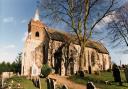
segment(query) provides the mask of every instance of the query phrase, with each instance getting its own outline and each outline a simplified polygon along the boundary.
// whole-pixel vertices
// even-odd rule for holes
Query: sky
[[[0,62],[4,61],[8,61],[10,62],[14,61],[17,55],[22,51],[24,44],[24,38],[26,34],[27,30],[27,27],[28,23],[30,20],[34,15],[37,4],[36,2],[38,1],[34,0],[0,0]]]
[[[17,56],[18,54],[18,53],[22,52],[22,50],[24,46],[24,41],[27,34],[27,32],[28,26],[27,28],[28,23],[30,20],[34,15],[37,5],[37,1],[40,1],[38,0],[0,0],[0,62],[4,61],[9,62],[13,62]],[[120,60],[122,60],[122,63],[127,64],[128,64],[128,55],[120,53],[120,49],[124,49],[125,48],[112,49],[108,44],[104,44],[110,53],[112,60],[118,64],[119,64]],[[128,1],[128,0],[124,0],[124,1]]]

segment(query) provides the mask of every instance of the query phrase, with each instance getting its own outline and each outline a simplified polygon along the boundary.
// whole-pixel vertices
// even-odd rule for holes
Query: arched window
[[[95,54],[96,53],[92,52],[91,57],[91,63],[93,67],[95,64]]]
[[[37,37],[39,37],[39,32],[36,32],[35,35]]]

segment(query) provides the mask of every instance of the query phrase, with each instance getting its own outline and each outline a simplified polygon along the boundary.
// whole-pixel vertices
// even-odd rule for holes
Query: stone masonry
[[[54,29],[47,27],[44,23],[43,24],[39,18],[39,12],[37,8],[34,18],[31,19],[28,25],[28,35],[24,44],[23,54],[22,65],[22,72],[21,70],[22,75],[27,76],[37,76],[40,74],[41,68],[43,64],[47,64],[56,71],[54,72],[61,75],[63,75],[62,76],[75,74],[78,70],[79,66],[79,56],[81,48],[77,41],[68,42],[68,40],[73,39],[75,39],[72,37],[76,37],[70,34],[65,32],[61,32]],[[111,59],[109,53],[102,43],[91,40],[89,40],[88,42],[87,40],[87,44],[85,47],[85,52],[83,62],[83,71],[88,72],[90,66],[92,71],[94,72],[98,70],[106,70],[110,68],[111,68]]]

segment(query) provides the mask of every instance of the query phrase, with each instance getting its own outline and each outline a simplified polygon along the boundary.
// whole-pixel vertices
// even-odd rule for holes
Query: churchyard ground
[[[126,79],[125,78],[123,70],[121,73],[121,77],[123,82],[123,86],[119,86],[119,84],[114,82],[113,83],[113,79],[112,72],[101,72],[101,73],[100,75],[96,75],[92,74],[93,75],[86,74],[84,78],[80,78],[79,76],[75,76],[65,77],[66,78],[62,77],[63,78],[59,77],[60,80],[58,81],[66,81],[64,82],[68,81],[66,82],[72,81],[69,83],[73,83],[68,85],[71,87],[72,87],[73,84],[77,84],[76,85],[81,87],[86,86],[86,85],[88,81],[92,81],[96,86],[97,87],[100,89],[128,89],[128,83],[126,83]],[[38,89],[40,88],[36,88],[33,84],[32,81],[27,79],[23,77],[19,77],[15,76],[16,77],[13,77],[9,79],[8,79],[7,83],[10,84],[12,80],[14,81],[13,84],[15,86],[19,83],[22,85],[20,86],[24,88],[22,89]],[[41,78],[41,86],[42,88],[40,89],[47,89],[47,85],[46,80],[45,78]],[[109,84],[106,84],[105,81],[108,81],[112,84],[107,83]],[[72,88],[68,88],[71,89],[72,89]],[[55,75],[54,77],[56,77]]]
[[[7,83],[6,86],[7,88],[7,86],[11,86],[12,88],[11,89],[18,89],[15,87],[17,87],[18,83],[20,84],[21,88],[18,88],[19,89],[38,89],[40,88],[36,88],[31,80],[27,79],[24,77],[19,77],[15,76],[11,78],[6,80],[5,82]],[[41,81],[41,83],[42,87],[41,85],[42,89],[47,89],[47,87],[46,80],[42,78]],[[5,87],[4,89],[6,89]],[[12,83],[12,81],[13,81],[13,82]]]
[[[96,75],[92,74],[93,75],[86,74],[84,78],[80,78],[79,76],[70,76],[68,79],[74,82],[81,84],[86,85],[88,81],[91,81],[95,84],[93,85],[97,85],[95,86],[101,89],[128,89],[128,83],[126,83],[126,81],[125,76],[123,71],[121,71],[121,77],[123,84],[122,86],[119,86],[119,83],[115,83],[114,80],[112,73],[113,72],[101,72],[101,74],[100,75]]]

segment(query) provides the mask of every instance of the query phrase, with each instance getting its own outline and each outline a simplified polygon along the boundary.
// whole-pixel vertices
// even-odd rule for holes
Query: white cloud
[[[102,20],[102,21],[95,26],[96,29],[101,29],[105,27],[107,23],[111,22],[112,20],[113,17],[114,19],[114,15],[110,15],[106,17]]]
[[[102,20],[106,23],[108,23],[112,21],[112,18],[114,18],[114,15],[110,15],[106,17]]]
[[[3,18],[3,22],[6,23],[14,22],[14,18],[12,17],[5,17],[7,18]]]
[[[25,32],[23,37],[22,40],[24,42],[26,40],[28,33],[29,32]]]
[[[12,45],[8,45],[3,48],[9,49],[12,48],[10,49],[17,47],[15,45],[11,44]]]

